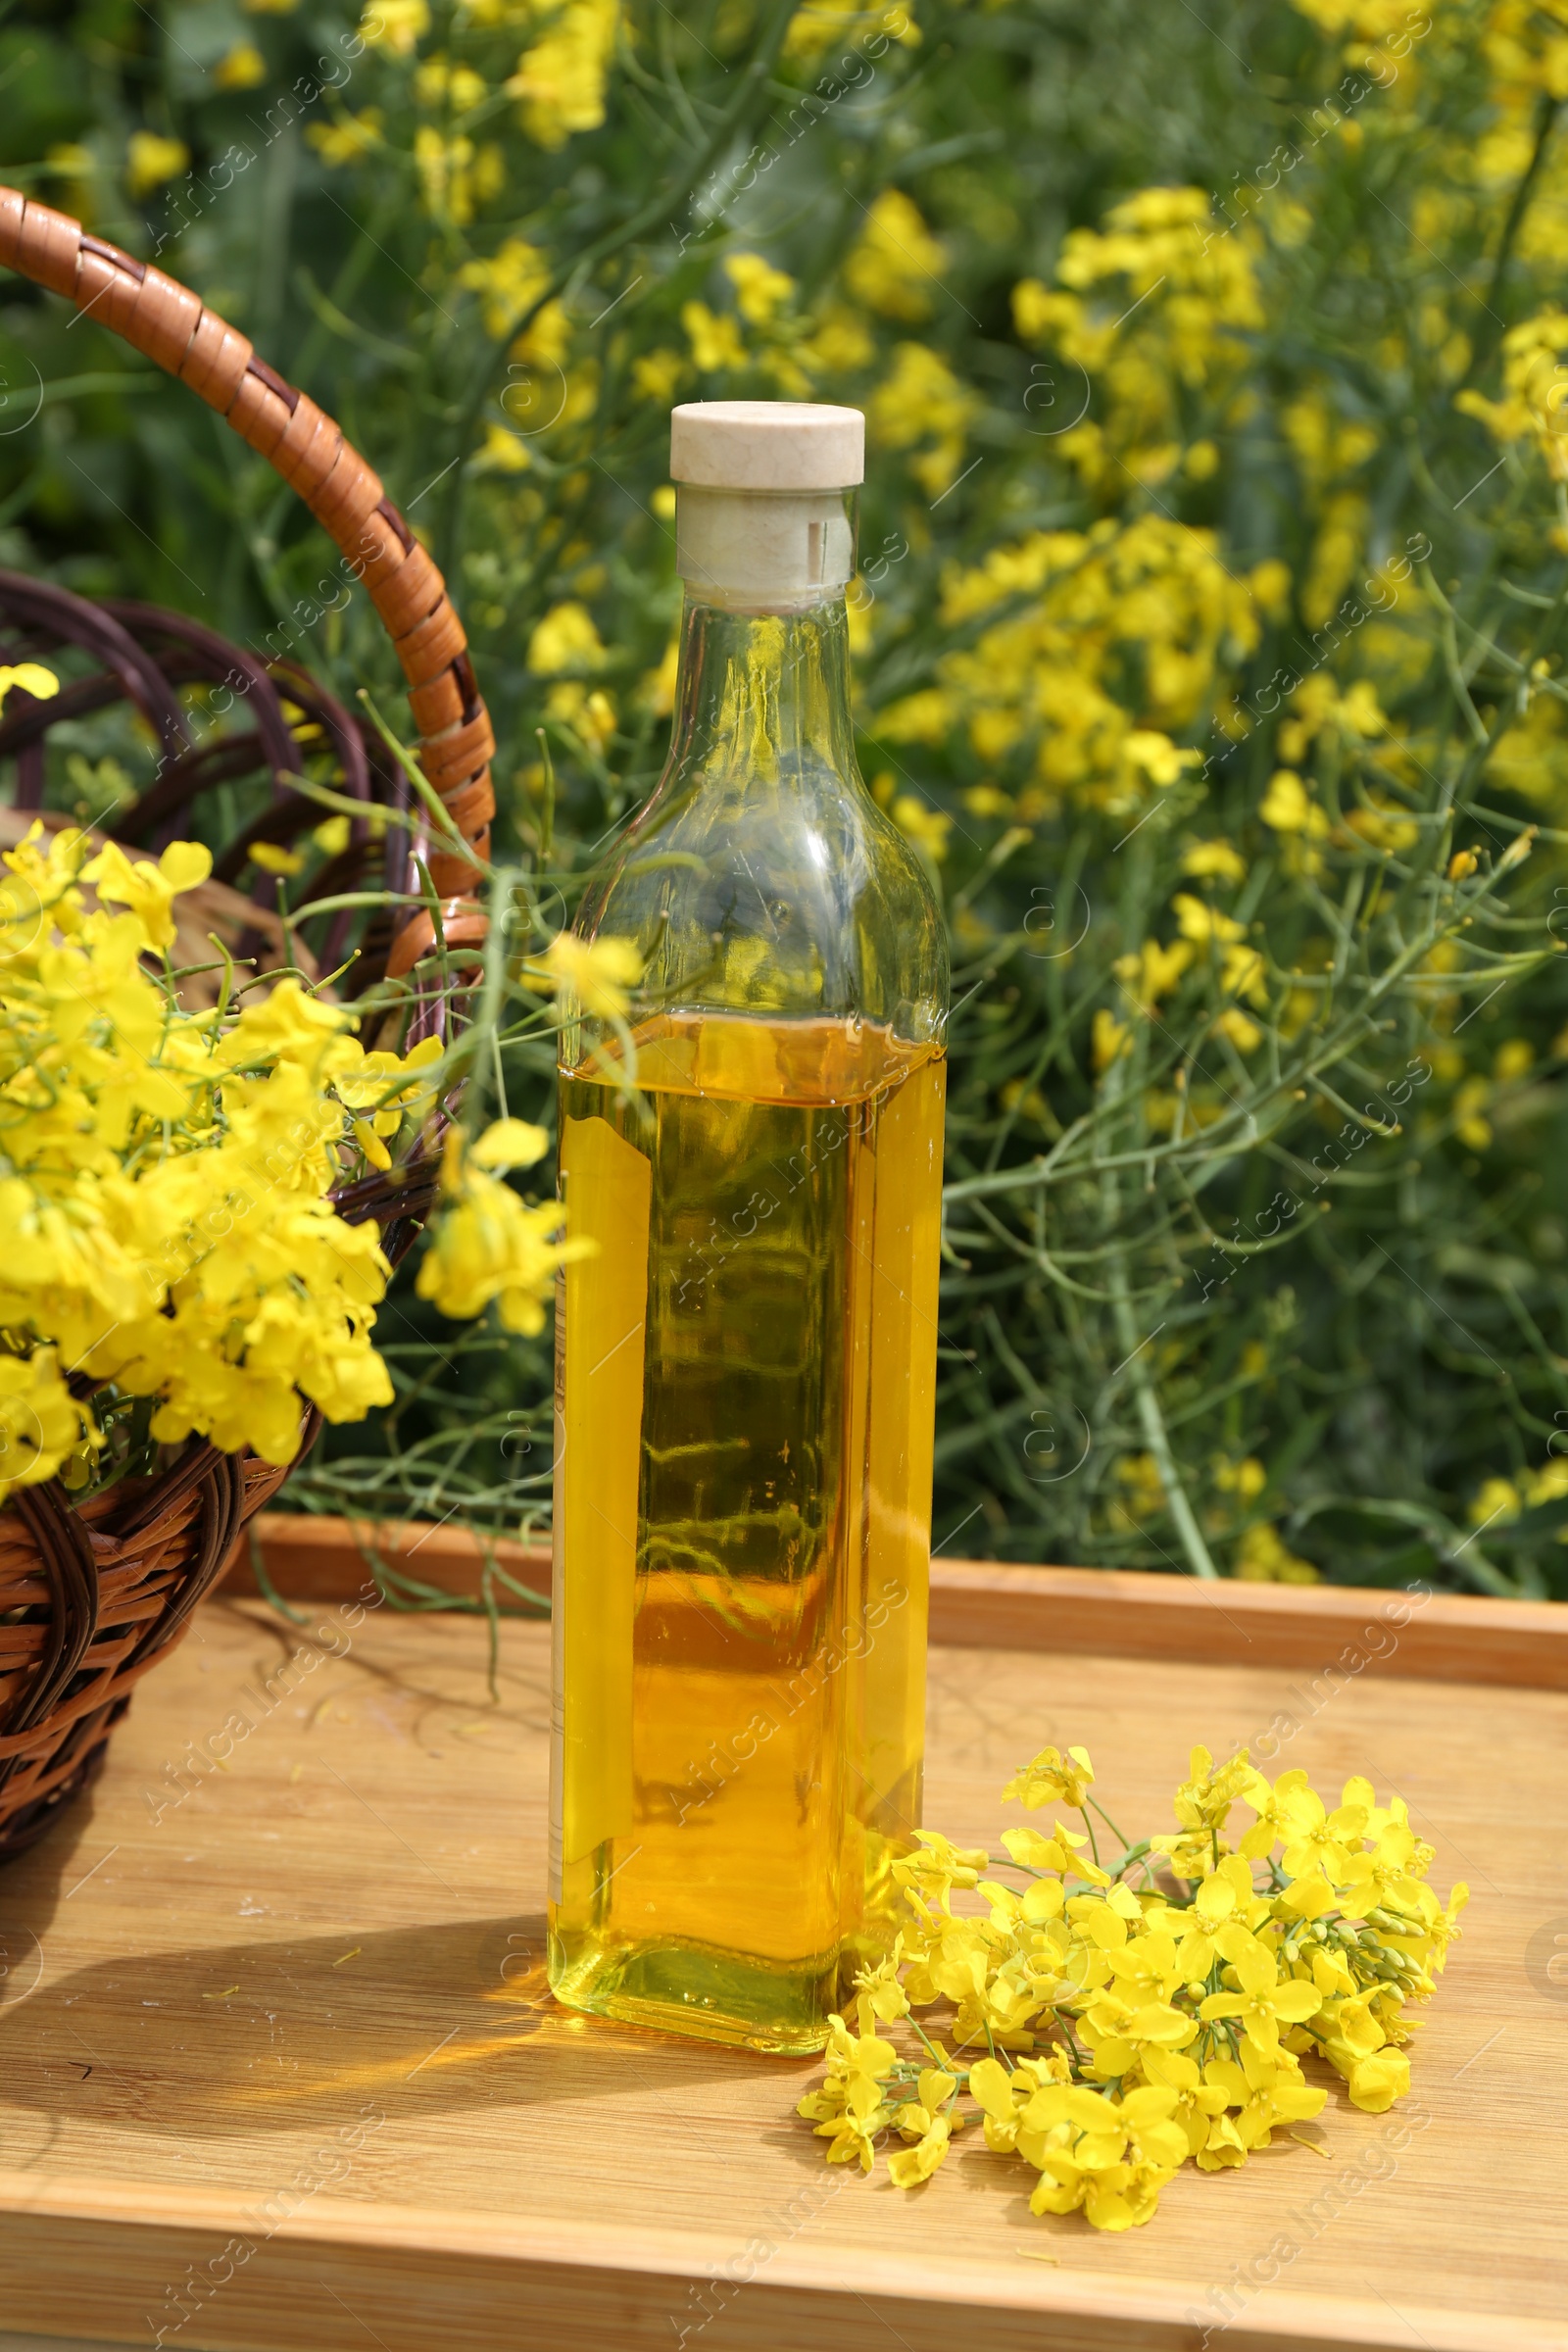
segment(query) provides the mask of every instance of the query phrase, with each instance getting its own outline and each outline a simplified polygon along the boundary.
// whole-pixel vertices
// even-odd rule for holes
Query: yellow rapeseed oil
[[[944,1060],[862,1025],[762,1022],[721,1014],[664,1024],[636,1043],[640,1102],[596,1074],[568,1073],[563,1088],[561,1158],[570,1229],[599,1247],[567,1271],[561,1355],[565,1558],[583,1564],[560,1595],[562,1755],[554,1924],[556,1991],[568,2002],[662,2026],[673,2008],[710,2035],[777,2050],[813,2050],[840,1996],[841,1952],[876,1949],[890,1899],[886,1864],[919,1816]]]

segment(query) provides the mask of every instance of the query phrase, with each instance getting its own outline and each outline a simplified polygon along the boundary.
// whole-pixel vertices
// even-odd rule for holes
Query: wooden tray
[[[223,2352],[947,2352],[958,2331],[993,2351],[1345,2345],[1456,2352],[1565,2345],[1561,2184],[1568,2167],[1568,1610],[1413,1595],[1198,1587],[1168,1579],[937,1563],[928,1818],[968,1841],[995,1838],[1003,1779],[1044,1740],[1087,1742],[1116,1818],[1154,1826],[1197,1740],[1221,1752],[1250,1740],[1336,1784],[1354,1770],[1401,1792],[1438,1851],[1437,1882],[1471,1881],[1467,1927],[1420,2037],[1411,2101],[1379,2118],[1333,2098],[1320,2123],[1232,2174],[1179,2177],[1149,2228],[1116,2238],[1026,2212],[1027,2170],[965,2143],[914,2197],[824,2163],[791,2106],[816,2069],[613,2029],[555,2010],[541,1981],[549,1639],[537,1624],[504,1628],[497,1704],[486,1697],[484,1629],[470,1618],[360,1612],[354,1541],[321,1522],[267,1522],[270,1574],[309,1606],[300,1628],[242,1595],[208,1604],[184,1649],[140,1693],[92,1799],[0,1884],[0,2328]],[[472,1541],[417,1530],[380,1536],[381,1554],[433,1585],[472,1589]]]

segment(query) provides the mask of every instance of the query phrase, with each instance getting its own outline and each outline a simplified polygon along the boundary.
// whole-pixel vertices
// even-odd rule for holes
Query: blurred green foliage
[[[1568,1594],[1568,971],[1567,507],[1558,415],[1568,324],[1551,300],[1568,245],[1568,9],[1506,0],[1316,0],[1151,12],[1126,0],[917,0],[858,12],[821,0],[378,0],[360,23],[329,0],[0,0],[0,159],[7,176],[186,279],[337,415],[450,574],[499,729],[500,841],[568,906],[593,851],[652,787],[666,727],[675,616],[665,416],[678,397],[827,397],[866,407],[871,448],[856,606],[863,770],[931,861],[951,912],[956,975],[936,1537],[955,1550],[1217,1573]],[[0,292],[0,561],[78,588],[160,599],[394,706],[395,666],[363,595],[339,599],[330,549],[272,474],[186,394],[57,301],[10,280]],[[548,1494],[548,1369],[544,1346],[445,1326],[402,1285],[382,1326],[402,1401],[381,1433],[341,1433],[296,1484],[310,1507],[365,1502],[513,1527]],[[151,752],[83,725],[51,791],[96,813]],[[548,1070],[520,1061],[513,1107],[547,1116]]]

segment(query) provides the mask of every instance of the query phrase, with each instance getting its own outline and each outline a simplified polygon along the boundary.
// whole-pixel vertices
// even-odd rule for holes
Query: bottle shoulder
[[[576,927],[583,936],[630,938],[643,957],[647,989],[667,1004],[765,1008],[790,1014],[858,1014],[935,1035],[947,1010],[948,979],[945,930],[930,880],[915,851],[859,782],[808,758],[768,778],[665,778],[622,840],[587,880]]]

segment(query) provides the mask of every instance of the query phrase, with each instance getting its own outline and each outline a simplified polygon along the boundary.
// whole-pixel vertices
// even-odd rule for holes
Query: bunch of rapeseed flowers
[[[283,1464],[295,1454],[307,1398],[331,1422],[355,1421],[393,1393],[369,1334],[391,1270],[373,1225],[346,1223],[330,1196],[359,1173],[389,1167],[399,1135],[413,1145],[435,1108],[444,1048],[432,1037],[404,1054],[362,1047],[354,1016],[284,976],[269,995],[194,1012],[182,1008],[167,953],[174,938],[172,900],[207,877],[212,858],[199,844],[173,843],[156,863],[78,833],[32,828],[0,879],[0,1222],[9,1243],[0,1279],[0,1494],[61,1474],[77,1491],[153,1460],[155,1447],[198,1434]],[[486,1282],[469,1280],[449,1310],[473,1315],[498,1295],[512,1329],[537,1322],[561,1254],[558,1208],[528,1208],[492,1174],[449,1184],[431,1265],[463,1256],[474,1185],[484,1185],[491,1223]],[[536,1158],[547,1139],[516,1121],[501,1121],[471,1149],[480,1169]]]
[[[906,2142],[887,2161],[895,2184],[914,2187],[945,2161],[953,2132],[978,2117],[991,2151],[1020,2157],[1038,2173],[1033,2212],[1082,2213],[1095,2229],[1122,2230],[1152,2218],[1161,2189],[1189,2158],[1205,2172],[1242,2164],[1277,2131],[1318,2116],[1329,2094],[1301,2066],[1319,2056],[1346,2081],[1352,2105],[1381,2113],[1409,2088],[1407,2006],[1431,1997],[1469,1889],[1457,1884],[1445,1907],[1425,1881],[1434,1851],[1413,1835],[1402,1799],[1380,1807],[1370,1782],[1352,1777],[1332,1811],[1298,1768],[1271,1783],[1240,1751],[1221,1766],[1200,1745],[1174,1800],[1178,1831],[1129,1843],[1089,1792],[1095,1774],[1085,1749],[1044,1749],[1003,1791],[1032,1809],[1054,1802],[1079,1811],[1085,1827],[1004,1831],[1006,1860],[921,1830],[918,1850],[895,1866],[911,1919],[889,1960],[858,1973],[855,2022],[833,2018],[826,2082],[798,2103],[836,2161],[873,2169],[878,2135],[891,2131]],[[1102,1866],[1092,1811],[1122,1840],[1122,1852]],[[911,2013],[944,2005],[947,2042],[933,2038]],[[882,2030],[906,2020],[919,2047],[906,2058]],[[954,1913],[953,1890],[973,1890],[988,1909],[975,1917]],[[1256,1816],[1233,1845],[1224,1833],[1238,1801]],[[1021,1887],[981,1874],[1006,1870]]]
[[[211,858],[196,844],[173,844],[155,864],[67,831],[45,842],[38,828],[6,861],[0,900],[0,1208],[10,1245],[0,1284],[0,1493],[66,1471],[73,1486],[88,1485],[106,1441],[97,1404],[154,1400],[143,1434],[156,1445],[200,1432],[230,1450],[248,1443],[270,1461],[288,1461],[299,1442],[302,1392],[331,1420],[355,1419],[391,1393],[368,1332],[389,1272],[374,1228],[346,1225],[326,1197],[363,1159],[386,1160],[379,1135],[425,1107],[418,1071],[440,1052],[434,1043],[407,1057],[364,1054],[344,1013],[308,996],[293,977],[237,1011],[183,1012],[162,956],[173,939],[172,898],[207,877]]]

